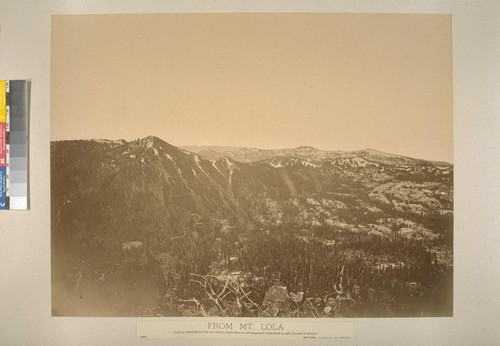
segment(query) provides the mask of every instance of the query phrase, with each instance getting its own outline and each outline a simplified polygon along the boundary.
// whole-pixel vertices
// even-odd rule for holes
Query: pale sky
[[[153,134],[174,145],[223,145],[268,148],[283,148],[307,145],[326,150],[354,150],[368,148],[420,158],[453,162],[452,55],[451,16],[411,14],[135,14],[131,15],[65,15],[52,17],[51,140],[101,138],[131,140]]]

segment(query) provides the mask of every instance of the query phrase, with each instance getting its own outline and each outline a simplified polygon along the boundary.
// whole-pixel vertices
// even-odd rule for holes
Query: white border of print
[[[497,95],[500,82],[499,2],[489,1],[482,2],[425,0],[408,2],[399,0],[363,1],[326,0],[322,1],[208,1],[152,0],[148,1],[122,0],[49,0],[45,1],[1,0],[0,5],[0,69],[3,79],[32,79],[30,150],[31,186],[31,210],[27,212],[2,212],[0,216],[0,336],[8,344],[110,344],[125,345],[145,342],[136,338],[136,318],[50,318],[50,166],[49,162],[50,120],[50,16],[55,14],[123,13],[188,12],[337,12],[400,13],[451,13],[453,17],[455,150],[455,273],[454,318],[354,319],[354,340],[335,342],[341,344],[397,345],[485,344],[499,343],[500,337],[499,321],[500,301],[498,289],[500,282],[500,234],[497,229],[500,201],[500,187],[498,183],[500,140],[500,106]],[[178,339],[175,344],[189,345],[205,343],[229,345],[266,342],[262,340]],[[269,340],[273,344],[299,344],[303,341]],[[150,340],[147,345],[165,343],[161,341]],[[330,344],[332,340],[324,340],[315,344]]]

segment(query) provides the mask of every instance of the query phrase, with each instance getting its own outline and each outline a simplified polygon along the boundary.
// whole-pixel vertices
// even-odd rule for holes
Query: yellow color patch
[[[0,80],[0,122],[6,122],[6,81],[4,80]]]

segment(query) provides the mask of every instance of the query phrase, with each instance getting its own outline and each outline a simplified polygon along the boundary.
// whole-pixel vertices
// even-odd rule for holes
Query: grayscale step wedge
[[[27,80],[10,80],[9,98],[8,102],[10,107],[9,130],[8,134],[9,168],[9,210],[29,210],[29,121],[31,81]]]

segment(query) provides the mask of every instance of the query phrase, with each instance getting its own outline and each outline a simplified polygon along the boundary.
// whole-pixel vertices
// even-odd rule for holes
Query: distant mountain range
[[[453,217],[453,165],[389,154],[370,149],[350,152],[322,151],[311,147],[271,150],[225,147],[176,147],[156,137],[150,136],[128,142],[123,140],[84,140],[56,141],[51,143],[51,202],[54,275],[71,273],[90,272],[95,283],[106,273],[116,272],[117,262],[123,270],[123,250],[135,244],[144,244],[155,256],[165,252],[170,240],[208,227],[220,231],[237,228],[242,232],[285,224],[301,225],[307,227],[324,225],[340,231],[363,232],[383,236],[397,232],[400,236],[423,241],[433,251],[440,253],[439,261],[449,263],[450,251],[436,247],[436,239],[450,236],[449,216]]]
[[[381,202],[387,207],[416,212],[446,213],[452,209],[452,183],[453,165],[446,163],[428,161],[380,152],[372,149],[350,152],[323,151],[310,147],[274,150],[210,147],[206,149],[198,147],[196,153],[169,144],[159,138],[151,136],[133,141],[87,140],[52,142],[52,162],[54,185],[53,208],[71,208],[65,203],[69,200],[75,208],[88,197],[110,202],[107,208],[120,213],[133,206],[142,207],[147,203],[154,203],[152,210],[163,209],[162,222],[168,223],[169,219],[183,213],[222,217],[251,212],[255,216],[259,214],[247,207],[251,205],[258,208],[271,204],[276,206],[278,216],[283,203],[289,203],[302,198],[335,201],[339,194],[354,194],[352,202],[364,208],[377,208]],[[318,222],[317,218],[310,216],[301,221]],[[280,221],[274,218],[268,222]],[[306,202],[302,207],[309,207]]]
[[[451,166],[446,162],[439,162],[420,159],[416,159],[404,156],[385,153],[374,149],[368,149],[353,151],[326,151],[317,149],[310,146],[302,146],[294,148],[278,149],[264,149],[226,146],[181,146],[181,148],[191,152],[199,154],[210,159],[217,159],[223,157],[228,157],[240,162],[254,162],[281,156],[289,156],[319,161],[323,160],[338,161],[338,163],[359,165],[367,162],[371,162],[398,165],[411,165],[422,164],[427,162],[441,166]]]

